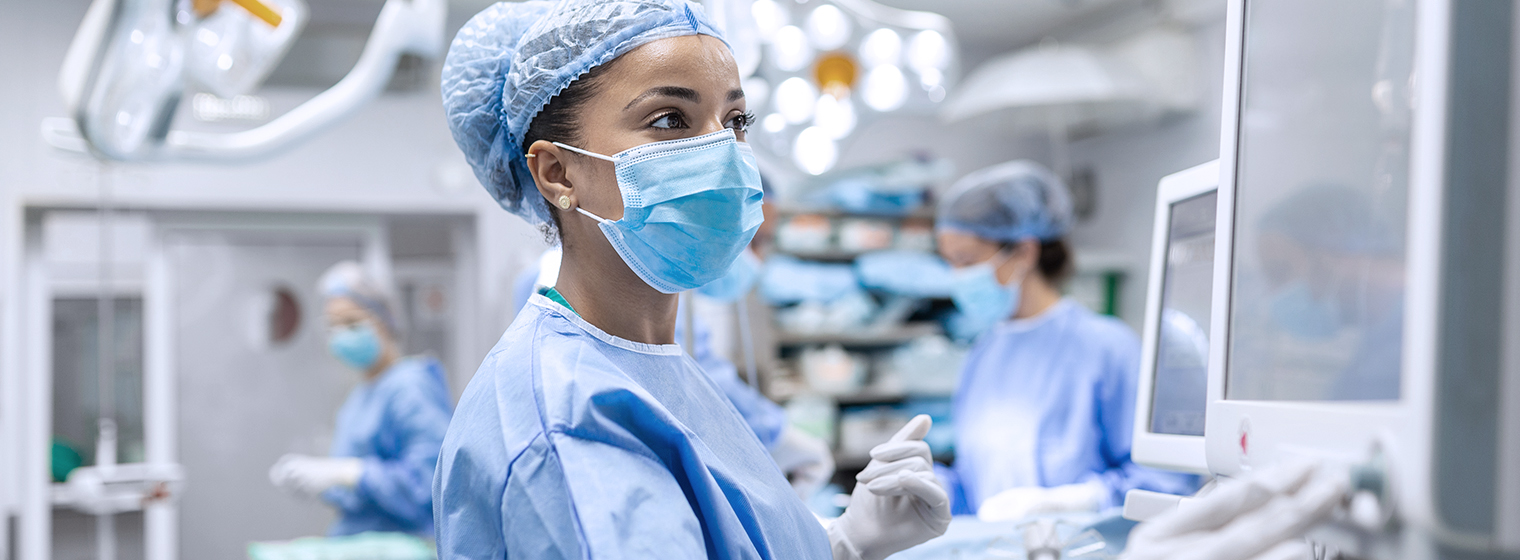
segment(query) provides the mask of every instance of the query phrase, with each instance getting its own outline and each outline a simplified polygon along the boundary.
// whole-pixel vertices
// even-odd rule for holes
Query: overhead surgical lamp
[[[211,133],[170,129],[186,89],[203,90],[226,99],[254,91],[285,54],[309,16],[303,0],[94,0],[65,58],[59,84],[70,118],[44,120],[42,136],[55,148],[89,152],[103,159],[130,161],[237,161],[266,156],[293,145],[350,114],[383,91],[403,53],[434,60],[443,54],[446,0],[386,0],[357,64],[341,81],[301,105],[257,128],[232,133]]]
[[[1140,33],[1111,45],[1071,45],[1049,42],[988,60],[969,75],[942,108],[940,115],[947,123],[975,119],[1005,131],[1045,132],[1050,137],[1054,170],[1065,179],[1072,179],[1067,153],[1068,136],[1074,131],[1093,131],[1155,120],[1167,114],[1192,110],[1198,99],[1195,46],[1185,33],[1164,27]]]
[[[863,125],[886,114],[931,114],[937,111],[958,74],[959,56],[950,20],[938,14],[892,8],[867,0],[706,0],[709,12],[723,11],[742,32],[725,29],[737,53],[759,53],[759,60],[751,66],[739,60],[750,109],[761,117],[749,140],[764,159],[806,175],[818,175],[833,169],[842,145]]]
[[[1171,111],[1189,110],[1198,98],[1193,75],[1194,48],[1187,35],[1171,30],[1152,30],[1111,46],[1067,45],[1050,42],[988,60],[968,76],[943,108],[940,116],[951,122],[973,119],[991,119],[1008,130],[1043,130],[1054,120],[1070,128],[1105,128],[1143,120]]]

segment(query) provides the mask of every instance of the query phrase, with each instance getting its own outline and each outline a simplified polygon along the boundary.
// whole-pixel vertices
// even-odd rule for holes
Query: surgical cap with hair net
[[[399,326],[393,313],[388,294],[366,274],[361,265],[354,261],[342,261],[329,268],[320,278],[318,289],[324,299],[344,298],[349,299],[364,308],[381,321],[392,336],[399,336]]]
[[[1021,160],[1000,164],[971,173],[955,183],[939,205],[936,228],[942,231],[959,231],[990,241],[1015,242],[1031,238],[1046,241],[1062,238],[1069,230],[1073,221],[1071,197],[1064,183],[1045,167],[1030,161]]]
[[[722,37],[698,6],[683,0],[564,0],[496,3],[470,19],[452,42],[442,70],[442,98],[450,130],[478,179],[503,208],[538,226],[551,223],[550,208],[538,193],[520,146],[533,119],[577,78],[635,48],[660,39],[699,34]]]

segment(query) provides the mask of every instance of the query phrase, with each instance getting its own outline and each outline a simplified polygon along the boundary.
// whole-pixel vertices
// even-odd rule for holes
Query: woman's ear
[[[1012,250],[1009,258],[999,269],[998,274],[999,280],[1005,283],[1017,279],[1028,278],[1037,268],[1040,255],[1040,243],[1033,239],[1025,239],[1012,244]]]
[[[1040,242],[1034,239],[1025,239],[1014,244],[1013,260],[1021,264],[1021,269],[1027,270],[1032,269],[1038,264],[1040,256]]]
[[[569,179],[565,164],[565,151],[547,141],[539,140],[531,144],[526,155],[527,166],[541,195],[552,205],[562,210],[568,210],[578,205],[573,185]]]

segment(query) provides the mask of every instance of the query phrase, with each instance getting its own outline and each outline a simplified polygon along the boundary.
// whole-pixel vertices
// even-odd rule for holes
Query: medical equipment
[[[1225,88],[1205,445],[1208,468],[1231,477],[1307,456],[1343,473],[1355,466],[1377,473],[1355,487],[1382,522],[1361,526],[1322,524],[1312,538],[1354,555],[1387,558],[1495,557],[1520,551],[1520,389],[1513,349],[1520,346],[1520,292],[1515,245],[1520,239],[1520,201],[1510,169],[1514,158],[1511,83],[1515,53],[1513,4],[1441,1],[1357,3],[1328,9],[1321,3],[1230,1],[1227,19]],[[1329,338],[1307,337],[1269,303],[1301,283],[1334,309]],[[1323,94],[1310,103],[1279,103],[1305,86]]]
[[[1211,316],[1216,211],[1220,164],[1215,160],[1162,178],[1158,188],[1140,371],[1135,412],[1133,454],[1135,462],[1153,467],[1199,473],[1207,473],[1203,444],[1208,358],[1208,332]]]
[[[189,81],[219,94],[243,94],[255,88],[288,48],[306,17],[301,0],[279,0],[272,9],[261,0],[239,0],[206,17],[170,0],[94,0],[69,50],[60,77],[60,88],[72,116],[66,119],[46,119],[41,126],[44,139],[56,148],[89,152],[103,159],[134,161],[171,160],[229,161],[264,157],[288,148],[335,123],[380,94],[403,54],[435,59],[441,52],[447,3],[443,0],[388,0],[383,7],[357,64],[338,84],[270,122],[250,130],[222,133],[173,129],[171,125]],[[259,21],[251,21],[242,6],[252,6]]]

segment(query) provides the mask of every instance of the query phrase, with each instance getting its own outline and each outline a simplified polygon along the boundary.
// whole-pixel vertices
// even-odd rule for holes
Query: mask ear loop
[[[611,157],[577,148],[560,142],[551,142],[554,145],[573,152],[591,157],[615,163],[615,159]],[[575,209],[578,212],[602,224],[609,224],[614,223],[610,220],[604,219],[589,212],[577,205]]]
[[[588,151],[565,144],[558,142],[553,142],[553,145],[569,150],[573,152],[615,163],[615,159],[612,157]]]

